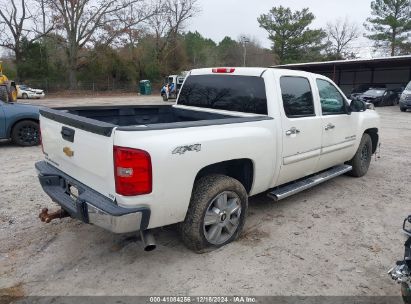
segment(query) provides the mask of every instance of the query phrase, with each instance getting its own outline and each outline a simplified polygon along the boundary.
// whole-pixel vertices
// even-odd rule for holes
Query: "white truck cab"
[[[180,222],[183,242],[190,248],[199,252],[227,244],[238,237],[245,222],[249,196],[265,192],[276,201],[345,173],[358,177],[365,175],[378,145],[379,115],[360,101],[350,102],[331,80],[323,76],[299,71],[270,68],[205,68],[191,71],[185,79],[175,105],[86,107],[57,110],[41,110],[41,131],[45,160],[36,164],[43,190],[62,208],[62,212],[81,221],[99,226],[117,233],[140,231],[144,240],[151,240],[146,249],[153,249],[150,229]]]

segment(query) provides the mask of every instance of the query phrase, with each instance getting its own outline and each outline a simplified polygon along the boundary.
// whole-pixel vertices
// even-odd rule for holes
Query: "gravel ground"
[[[98,106],[117,105],[144,104],[171,104],[176,100],[171,100],[170,102],[166,102],[162,101],[162,97],[158,95],[143,96],[139,96],[131,94],[123,94],[125,95],[113,96],[105,96],[69,97],[58,97],[48,98],[36,100],[19,100],[19,102],[29,103],[39,105],[50,107],[56,107],[79,106]]]
[[[410,213],[411,195],[406,186],[411,180],[411,113],[401,113],[397,107],[377,108],[382,118],[381,143],[381,158],[372,162],[368,175],[359,179],[343,176],[275,204],[263,195],[251,199],[248,218],[243,235],[238,241],[213,252],[199,255],[185,249],[174,227],[155,230],[159,249],[150,253],[144,252],[137,235],[114,235],[96,227],[67,218],[50,224],[41,223],[37,216],[42,207],[54,207],[40,187],[33,166],[42,156],[40,147],[20,148],[6,142],[0,143],[0,198],[0,293],[22,296],[33,295],[153,295],[292,295],[399,295],[399,287],[385,273],[403,253],[404,236],[399,232],[403,218]],[[88,104],[136,103],[136,97],[104,98],[89,98]],[[82,99],[42,100],[42,104],[50,106],[85,103]],[[139,98],[139,102],[160,102],[159,96],[147,99]]]

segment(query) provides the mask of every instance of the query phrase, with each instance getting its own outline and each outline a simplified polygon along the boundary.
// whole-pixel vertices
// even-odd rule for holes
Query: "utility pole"
[[[243,44],[243,66],[246,67],[246,57],[247,55],[246,44],[250,42],[250,41],[247,37],[243,36],[242,35],[241,40]]]

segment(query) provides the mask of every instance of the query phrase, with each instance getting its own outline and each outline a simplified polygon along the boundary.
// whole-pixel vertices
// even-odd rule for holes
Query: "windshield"
[[[365,95],[376,96],[382,96],[384,94],[385,90],[381,89],[371,89],[367,91],[363,94]]]
[[[406,86],[405,90],[410,91],[411,91],[411,82],[409,84],[408,82],[407,88]]]
[[[233,111],[260,114],[267,115],[267,103],[264,79],[260,77],[250,76],[216,75],[194,75],[187,78],[180,93],[178,104],[182,105],[216,109]]]

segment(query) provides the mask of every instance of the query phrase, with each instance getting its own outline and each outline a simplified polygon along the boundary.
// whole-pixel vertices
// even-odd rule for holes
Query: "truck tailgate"
[[[87,128],[87,123],[82,123],[81,118],[77,124],[73,123],[77,116],[72,117],[71,121],[60,120],[58,115],[50,115],[50,111],[59,112],[54,110],[42,110],[40,120],[42,139],[42,143],[46,161],[73,178],[87,185],[98,192],[114,200],[115,187],[113,167],[113,132],[99,132],[91,128]]]

